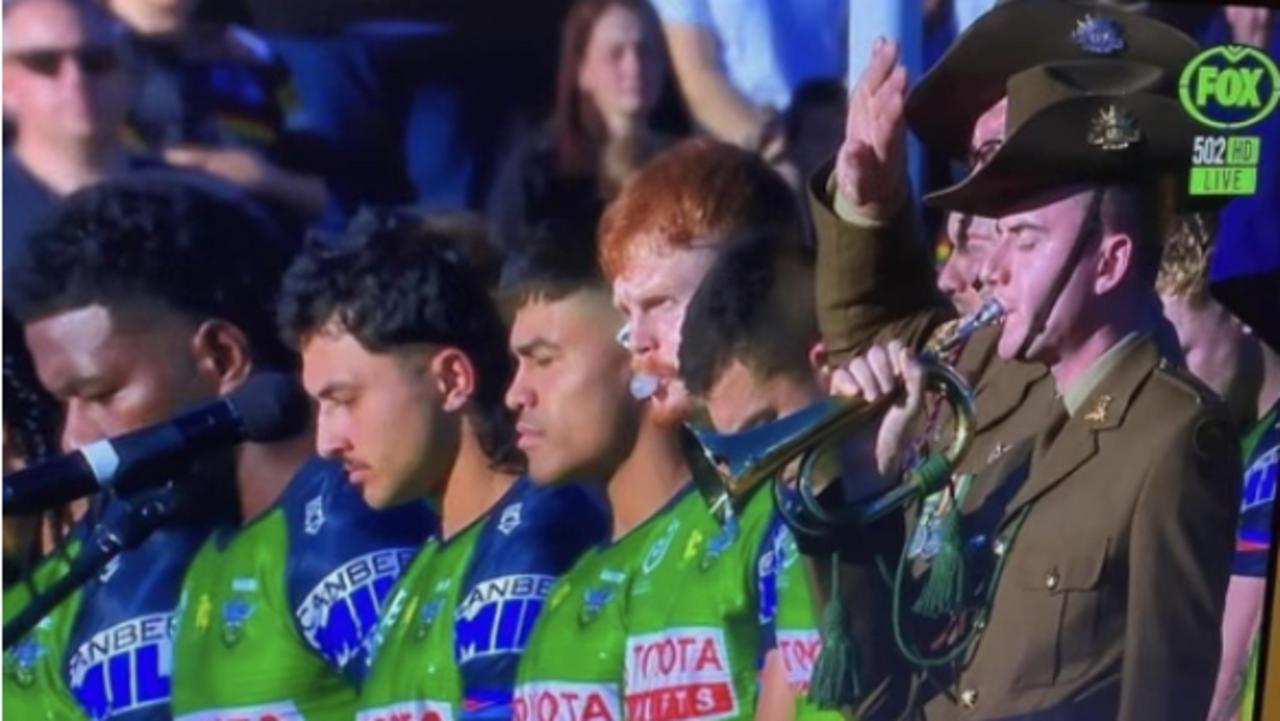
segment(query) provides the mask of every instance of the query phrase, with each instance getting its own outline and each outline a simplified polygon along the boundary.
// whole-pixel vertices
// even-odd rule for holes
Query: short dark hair
[[[489,295],[473,269],[466,263],[450,237],[439,237],[439,231],[387,213],[373,222],[356,223],[341,240],[310,243],[286,273],[276,319],[284,341],[296,347],[311,335],[335,323],[371,352],[384,353],[407,344],[422,343],[452,346],[465,353],[478,372],[473,414],[482,446],[496,465],[514,462],[514,429],[503,397],[512,375],[512,363],[506,347],[506,330]]]
[[[540,223],[531,229],[519,251],[509,257],[504,265],[499,286],[499,297],[505,312],[512,314],[525,304],[534,301],[556,301],[583,290],[607,290],[607,284],[597,259],[595,232],[589,224],[571,220],[548,220]]]
[[[1135,250],[1134,262],[1138,280],[1143,286],[1153,287],[1159,272],[1163,247],[1163,240],[1161,232],[1162,216],[1169,212],[1172,219],[1171,207],[1162,207],[1162,188],[1158,182],[1139,182],[1135,183],[1118,183],[1100,187],[1102,194],[1099,210],[1099,219],[1104,232],[1120,232],[1128,234],[1134,242]]]
[[[688,306],[682,328],[679,355],[680,374],[691,394],[706,395],[732,360],[739,360],[764,379],[783,373],[807,373],[809,369],[809,349],[818,336],[813,290],[813,265],[811,256],[779,236],[757,233],[732,239],[704,278]]]
[[[6,302],[23,324],[59,313],[98,303],[108,307],[136,300],[161,304],[198,322],[217,318],[236,325],[247,336],[255,365],[294,369],[297,357],[280,342],[272,321],[272,308],[293,248],[275,223],[244,194],[173,171],[154,171],[105,182],[73,193],[40,222],[7,272]]]

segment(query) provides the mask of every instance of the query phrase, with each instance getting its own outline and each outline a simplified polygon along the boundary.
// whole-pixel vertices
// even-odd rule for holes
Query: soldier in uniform
[[[952,524],[971,572],[951,604],[911,604],[942,570],[936,560],[919,573],[923,586],[898,578],[890,592],[906,602],[893,618],[902,654],[916,667],[905,709],[871,708],[864,718],[907,711],[932,719],[1028,717],[1043,718],[1202,719],[1209,706],[1220,643],[1218,632],[1237,515],[1239,463],[1229,414],[1212,393],[1164,358],[1153,339],[1160,325],[1150,311],[1159,256],[1155,181],[1185,159],[1195,129],[1172,100],[1157,93],[1063,95],[1053,92],[1053,68],[1036,67],[1009,80],[1005,142],[969,179],[926,199],[947,210],[996,218],[999,241],[983,266],[982,279],[1007,313],[995,347],[1001,361],[1037,363],[1050,368],[1054,392],[1032,434],[989,456],[986,468],[953,484]],[[854,377],[862,395],[873,401],[897,385],[892,379],[915,361],[900,347],[871,352]],[[980,409],[992,386],[975,390]]]

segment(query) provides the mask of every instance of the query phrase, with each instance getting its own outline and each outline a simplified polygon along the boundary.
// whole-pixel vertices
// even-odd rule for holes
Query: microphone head
[[[286,440],[295,436],[306,428],[310,417],[310,405],[297,377],[291,374],[271,371],[253,373],[241,386],[227,395],[225,399],[240,417],[245,431],[245,440],[262,443]]]

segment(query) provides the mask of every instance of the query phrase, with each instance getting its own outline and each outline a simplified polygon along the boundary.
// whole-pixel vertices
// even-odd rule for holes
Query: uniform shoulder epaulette
[[[1173,364],[1166,359],[1161,359],[1158,363],[1153,376],[1160,382],[1170,388],[1174,389],[1195,399],[1198,405],[1202,405],[1214,399],[1215,395],[1211,389],[1188,371]]]

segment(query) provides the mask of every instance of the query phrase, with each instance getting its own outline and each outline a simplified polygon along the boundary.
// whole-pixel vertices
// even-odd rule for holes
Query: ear
[[[1119,285],[1131,271],[1135,258],[1135,246],[1133,238],[1124,232],[1104,236],[1099,246],[1094,285],[1094,292],[1099,295],[1104,295]]]
[[[455,348],[446,347],[436,351],[430,361],[429,366],[442,402],[443,409],[448,412],[459,412],[473,397],[477,389],[478,375],[475,368],[466,354]]]
[[[808,354],[808,360],[815,379],[821,388],[828,388],[832,371],[828,364],[829,357],[824,340],[820,339],[811,344]]]
[[[247,378],[253,367],[250,345],[247,337],[240,328],[228,322],[214,319],[200,324],[192,338],[192,351],[198,372],[213,380],[217,384],[219,394],[225,394],[237,387]]]

